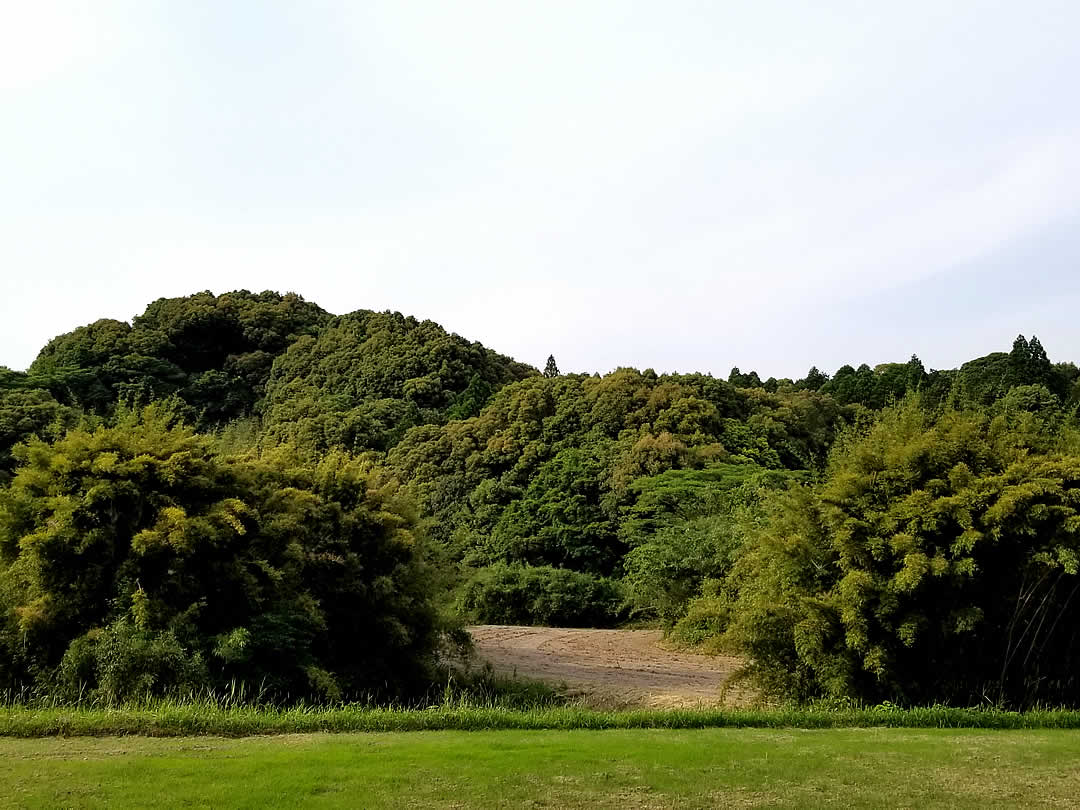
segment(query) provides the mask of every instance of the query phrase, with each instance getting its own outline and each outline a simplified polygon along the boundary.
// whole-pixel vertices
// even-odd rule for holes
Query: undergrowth
[[[195,692],[109,704],[92,691],[67,702],[53,695],[27,690],[0,692],[0,737],[105,736],[135,735],[161,737],[209,735],[231,737],[301,733],[424,731],[623,729],[778,728],[822,729],[868,727],[905,728],[1050,729],[1080,729],[1080,710],[1045,708],[1019,712],[988,706],[965,708],[942,706],[903,708],[889,703],[863,707],[851,701],[827,701],[804,706],[779,706],[748,708],[603,708],[570,698],[545,683],[496,675],[487,668],[467,674],[448,669],[441,684],[409,703],[381,706],[376,695],[349,703],[272,702],[261,691],[236,682],[228,690]]]

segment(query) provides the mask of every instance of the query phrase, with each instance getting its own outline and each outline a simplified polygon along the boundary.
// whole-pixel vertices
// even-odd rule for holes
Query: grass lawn
[[[1080,731],[988,731],[965,729],[878,729],[806,730],[745,729],[562,731],[449,731],[326,735],[311,734],[229,739],[214,737],[162,738],[143,737],[0,739],[0,806],[26,807],[165,806],[261,807],[305,805],[335,807],[803,807],[1057,807],[1074,805],[1080,795]]]

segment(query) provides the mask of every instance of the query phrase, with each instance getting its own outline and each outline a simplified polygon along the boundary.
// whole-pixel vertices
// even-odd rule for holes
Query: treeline
[[[684,641],[741,650],[757,683],[785,696],[907,701],[1076,701],[1077,535],[1080,529],[1076,425],[1080,372],[1072,363],[1052,363],[1036,337],[949,370],[927,370],[920,361],[811,371],[797,381],[732,370],[727,379],[623,368],[601,375],[560,374],[553,357],[541,373],[424,320],[367,310],[336,317],[295,295],[241,292],[158,300],[130,323],[102,320],[51,340],[26,372],[0,371],[0,682],[66,692],[93,689],[111,697],[243,680],[291,697],[401,696],[422,686],[442,636],[461,621],[613,625],[630,618],[655,619]]]

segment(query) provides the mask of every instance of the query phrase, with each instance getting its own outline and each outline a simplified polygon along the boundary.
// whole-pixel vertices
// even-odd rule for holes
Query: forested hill
[[[652,436],[668,435],[685,447],[717,446],[712,452],[747,458],[768,467],[807,468],[821,462],[837,418],[849,421],[862,409],[877,410],[915,390],[932,406],[949,401],[990,405],[1018,385],[1043,385],[1063,406],[1076,403],[1078,374],[1074,363],[1052,364],[1037,338],[1019,337],[1010,351],[989,353],[954,370],[926,370],[916,356],[905,362],[841,367],[831,377],[814,367],[799,381],[731,370],[726,382],[708,375],[660,375],[623,368],[602,376],[559,375],[553,358],[544,374],[428,322],[390,312],[359,311],[338,317],[294,294],[234,292],[216,296],[209,292],[153,302],[130,322],[102,319],[50,340],[25,374],[0,367],[0,468],[10,469],[7,452],[21,437],[38,433],[79,413],[107,416],[120,404],[134,406],[169,397],[190,423],[207,430],[254,417],[261,435],[321,452],[334,447],[385,452],[397,445],[411,428],[477,418],[490,403],[492,410],[472,429],[482,431],[493,421],[530,423],[514,434],[536,433],[539,419],[545,444],[580,446],[585,435],[627,441],[626,431]],[[410,438],[410,448],[435,433],[430,429]],[[668,450],[671,459],[683,458],[682,451]]]
[[[359,687],[377,676],[361,660],[338,661],[329,629],[341,616],[318,614],[321,605],[391,604],[400,612],[377,631],[402,656],[424,647],[434,625],[415,588],[467,620],[605,625],[640,615],[683,628],[690,641],[715,637],[728,625],[729,605],[746,581],[747,538],[779,508],[774,503],[791,482],[831,482],[844,453],[869,454],[854,442],[876,425],[898,424],[896,402],[933,420],[948,412],[980,414],[952,448],[985,430],[995,450],[980,450],[926,484],[934,493],[1022,446],[1050,452],[1031,437],[1073,428],[1080,396],[1080,370],[1072,363],[1053,363],[1035,336],[950,370],[927,370],[917,357],[874,367],[845,365],[830,376],[814,367],[801,380],[779,379],[733,369],[726,380],[706,374],[659,374],[627,367],[603,375],[561,374],[553,357],[542,372],[445,330],[399,313],[360,311],[337,317],[294,294],[238,292],[157,300],[129,323],[102,319],[49,341],[27,372],[0,371],[0,595],[8,612],[0,634],[15,650],[37,626],[50,643],[11,672],[52,672],[77,651],[105,666],[98,628],[108,626],[116,644],[178,644],[197,668],[219,656],[221,677],[264,677],[284,651],[308,644],[303,673],[289,675],[281,688],[332,693],[343,682]],[[251,594],[247,601],[226,600],[247,623],[230,626],[208,605],[232,592]],[[422,586],[412,565],[422,556],[440,575]],[[911,482],[950,452],[926,451]],[[1003,445],[1017,413],[1037,420]],[[200,578],[227,576],[214,595],[200,591]],[[402,597],[397,603],[379,590],[394,580]],[[194,567],[165,562],[167,548]],[[354,674],[331,676],[328,661]],[[873,473],[868,488],[891,480]],[[903,454],[879,459],[882,471]],[[806,539],[826,523],[798,531]],[[265,644],[245,647],[251,633]],[[378,548],[380,564],[364,562]]]
[[[388,312],[359,311],[338,317],[294,294],[234,292],[216,296],[209,292],[153,302],[130,322],[102,319],[50,340],[25,374],[0,368],[0,477],[12,472],[11,447],[31,435],[56,436],[87,415],[108,419],[118,406],[137,407],[166,398],[187,423],[205,431],[243,425],[242,440],[263,447],[286,442],[307,454],[338,450],[379,453],[409,483],[429,514],[440,517],[434,531],[470,560],[542,562],[608,574],[618,571],[628,529],[625,519],[655,476],[678,470],[687,478],[721,463],[771,470],[814,470],[822,465],[838,429],[917,390],[925,406],[966,403],[989,406],[1020,386],[1040,385],[1023,396],[1072,410],[1080,396],[1080,373],[1073,363],[1052,364],[1037,338],[1018,337],[1010,351],[990,353],[955,370],[926,370],[916,356],[905,362],[841,367],[831,377],[814,367],[800,380],[766,378],[733,368],[726,381],[704,374],[663,375],[624,367],[604,375],[561,375],[552,357],[544,373],[442,329],[438,324]],[[579,549],[564,548],[551,534],[575,536]]]

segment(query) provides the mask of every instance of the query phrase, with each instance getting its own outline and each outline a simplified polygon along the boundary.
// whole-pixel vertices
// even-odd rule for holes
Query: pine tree
[[[1052,376],[1053,368],[1045,350],[1037,336],[1033,336],[1028,345],[1028,375],[1030,384],[1048,384]]]
[[[1011,350],[1008,356],[1007,366],[995,394],[995,398],[1003,396],[1008,390],[1017,385],[1024,385],[1029,383],[1031,360],[1031,351],[1029,343],[1024,335],[1020,334],[1015,339]]]
[[[909,390],[918,390],[927,375],[924,365],[916,354],[913,353],[907,365],[907,386]]]
[[[1023,376],[1026,371],[1030,361],[1031,352],[1029,343],[1024,335],[1020,334],[1015,339],[1011,350],[1009,354],[1009,362],[1010,370],[1015,374]]]
[[[546,378],[553,378],[561,375],[557,365],[553,355],[549,355],[543,374]]]
[[[1017,385],[1050,384],[1053,374],[1053,367],[1038,337],[1033,336],[1029,342],[1023,335],[1019,335],[1014,342],[1013,347],[1009,355],[1007,378],[1005,390]]]

